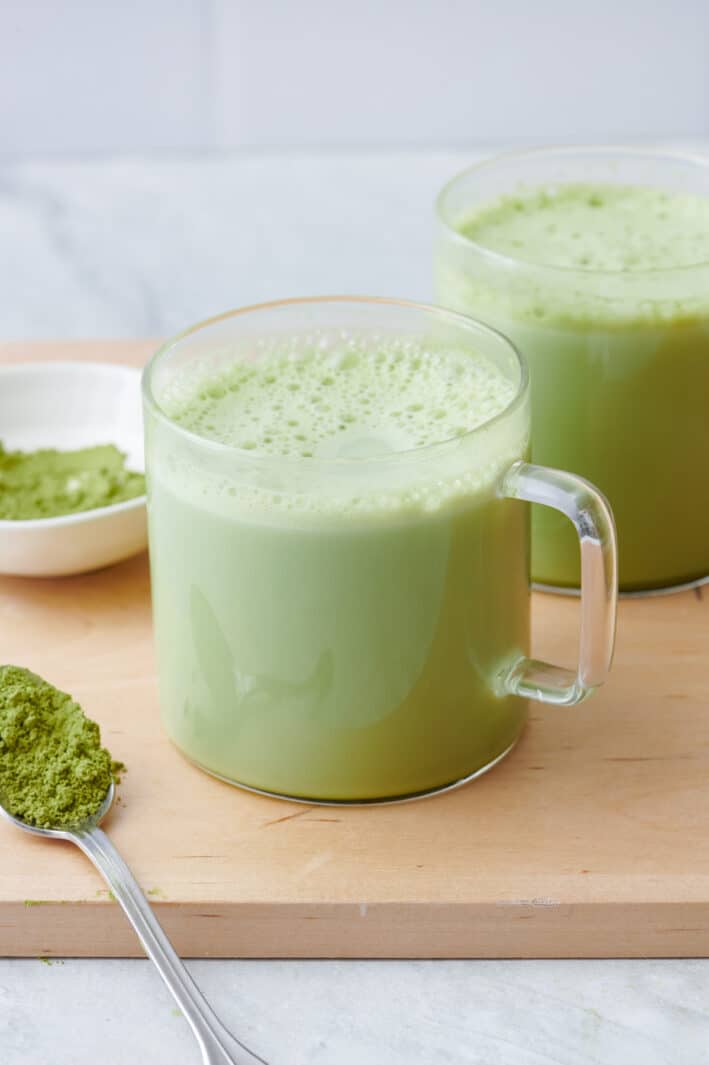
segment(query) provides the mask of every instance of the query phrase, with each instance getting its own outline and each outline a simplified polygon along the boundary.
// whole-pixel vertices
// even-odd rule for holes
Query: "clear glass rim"
[[[582,156],[614,156],[620,159],[624,157],[660,162],[665,161],[680,163],[706,172],[709,179],[709,157],[696,153],[634,146],[597,144],[574,146],[543,146],[524,150],[501,153],[465,168],[449,179],[437,195],[435,202],[436,217],[450,238],[461,246],[475,251],[480,257],[505,268],[525,269],[557,276],[585,278],[593,277],[600,278],[620,275],[641,279],[667,275],[679,276],[709,267],[709,260],[671,267],[661,267],[627,270],[618,269],[610,270],[565,267],[507,255],[493,250],[459,232],[448,215],[445,200],[458,184],[471,177],[505,163],[523,162],[527,159]]]
[[[510,416],[523,402],[529,388],[529,374],[527,364],[516,345],[503,333],[489,325],[470,316],[435,305],[394,298],[344,295],[286,298],[233,309],[200,321],[168,339],[155,352],[143,370],[142,391],[145,404],[153,416],[192,445],[219,455],[237,455],[240,461],[255,468],[297,467],[308,471],[358,469],[401,463],[445,452],[470,440],[477,435]],[[180,425],[161,406],[154,393],[153,378],[155,371],[167,356],[185,339],[220,322],[246,315],[288,306],[315,305],[342,304],[390,306],[401,309],[428,313],[479,334],[483,333],[502,342],[511,354],[518,369],[519,379],[515,393],[503,410],[466,433],[441,441],[401,451],[359,459],[355,458],[323,459],[258,454],[201,435]]]

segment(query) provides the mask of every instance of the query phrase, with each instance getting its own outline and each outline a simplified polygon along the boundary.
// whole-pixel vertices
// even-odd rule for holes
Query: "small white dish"
[[[0,439],[7,450],[32,450],[45,447],[66,450],[101,444],[114,444],[127,455],[128,468],[144,471],[143,436],[139,369],[119,365],[83,362],[10,364],[0,367]],[[98,509],[51,518],[31,520],[0,520],[0,574],[49,577],[87,572],[118,562],[144,550],[147,545],[146,496]]]

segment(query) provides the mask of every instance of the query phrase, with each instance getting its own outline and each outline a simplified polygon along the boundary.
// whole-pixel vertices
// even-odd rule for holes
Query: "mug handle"
[[[510,693],[542,702],[565,706],[577,705],[606,679],[612,661],[615,637],[617,594],[617,545],[614,519],[607,501],[593,485],[581,477],[559,470],[519,461],[504,474],[501,489],[503,496],[548,506],[565,514],[574,524],[579,538],[581,557],[581,623],[577,672],[548,663],[523,657],[516,662],[505,679],[505,688]]]

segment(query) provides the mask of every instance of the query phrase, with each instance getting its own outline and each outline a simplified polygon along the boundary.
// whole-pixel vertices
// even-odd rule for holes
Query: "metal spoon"
[[[77,825],[60,829],[37,828],[10,814],[4,807],[0,795],[0,813],[16,826],[35,835],[73,842],[86,854],[103,876],[137,934],[143,946],[188,1022],[200,1046],[204,1065],[268,1065],[263,1059],[256,1055],[226,1030],[200,992],[166,936],[147,900],[126,864],[99,825],[113,803],[114,787],[112,783],[103,802],[94,816]]]

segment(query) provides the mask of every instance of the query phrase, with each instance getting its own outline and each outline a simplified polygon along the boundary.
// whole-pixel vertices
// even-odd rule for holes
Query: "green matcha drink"
[[[446,787],[489,767],[514,744],[526,718],[526,696],[571,704],[603,679],[528,662],[529,624],[528,508],[524,503],[538,474],[524,463],[530,433],[526,371],[509,341],[489,329],[451,312],[386,301],[332,299],[267,305],[210,321],[165,346],[145,373],[146,444],[152,581],[163,721],[169,736],[188,757],[211,772],[234,782],[281,795],[328,801],[363,801],[410,796]],[[591,530],[595,503],[579,481],[567,477],[559,491],[572,511],[577,491]],[[611,526],[590,535],[612,542]]]
[[[709,169],[683,159],[658,159],[641,152],[622,156],[589,150],[559,150],[506,158],[472,170],[452,181],[439,200],[441,226],[436,267],[437,294],[441,302],[480,317],[509,334],[529,360],[532,385],[532,454],[534,461],[576,471],[596,483],[610,499],[618,525],[620,586],[625,590],[651,589],[691,581],[709,574],[709,492],[706,487],[709,445]],[[540,583],[574,587],[579,581],[578,547],[570,525],[546,508],[533,509],[532,575]]]

